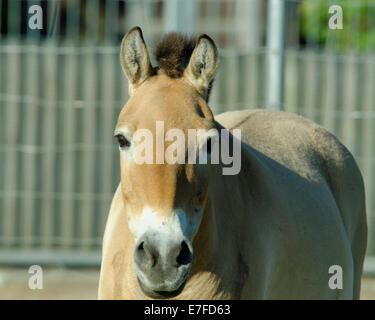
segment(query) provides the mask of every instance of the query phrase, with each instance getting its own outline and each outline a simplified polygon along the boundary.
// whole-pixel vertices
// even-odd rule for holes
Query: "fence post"
[[[266,108],[283,110],[283,94],[284,88],[283,84],[284,76],[284,55],[285,13],[285,4],[284,0],[269,0],[268,4],[267,21],[267,69],[265,89],[266,89],[265,98]]]

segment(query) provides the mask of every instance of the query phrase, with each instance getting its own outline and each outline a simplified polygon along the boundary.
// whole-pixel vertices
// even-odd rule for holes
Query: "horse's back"
[[[353,264],[353,297],[359,299],[360,281],[367,242],[367,228],[365,206],[365,194],[362,176],[352,155],[338,139],[322,127],[308,120],[296,115],[279,111],[254,109],[256,110],[248,110],[227,112],[216,116],[216,121],[228,129],[240,128],[242,141],[258,151],[276,176],[282,167],[302,178],[290,181],[290,184],[297,183],[302,179],[311,185],[311,190],[316,189],[316,194],[324,201],[328,202],[330,198],[334,199],[341,219],[336,219],[334,223],[344,225],[344,235],[349,243]],[[331,227],[321,226],[320,231],[317,227],[320,223],[324,223],[323,212],[306,212],[306,215],[311,214],[316,221],[315,229],[317,233],[322,233]],[[345,238],[341,245],[345,246]],[[332,231],[338,226],[332,226]]]

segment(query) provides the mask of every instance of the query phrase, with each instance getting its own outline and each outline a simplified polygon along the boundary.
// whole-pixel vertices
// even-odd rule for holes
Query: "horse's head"
[[[215,138],[215,123],[212,113],[207,105],[208,94],[218,62],[218,56],[215,44],[207,35],[201,35],[198,39],[188,41],[180,35],[172,34],[166,37],[155,50],[159,66],[155,69],[151,65],[148,52],[139,27],[130,30],[124,38],[121,47],[121,65],[128,79],[130,97],[119,116],[115,131],[120,146],[121,180],[122,195],[128,222],[128,227],[135,241],[134,254],[134,265],[141,288],[147,295],[155,297],[176,295],[181,291],[186,281],[193,260],[193,240],[198,231],[206,203],[208,188],[213,169],[212,165],[199,163],[198,154],[204,154],[209,160],[212,142]]]

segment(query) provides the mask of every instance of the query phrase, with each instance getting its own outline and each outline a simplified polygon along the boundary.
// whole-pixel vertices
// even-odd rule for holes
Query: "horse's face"
[[[121,112],[116,126],[115,133],[120,145],[121,181],[122,193],[129,229],[135,241],[134,254],[134,264],[139,283],[144,293],[152,297],[174,296],[181,291],[187,279],[193,257],[193,239],[199,228],[207,198],[212,168],[210,164],[199,163],[199,153],[205,154],[209,161],[210,149],[206,147],[213,140],[215,123],[211,112],[202,96],[207,79],[196,85],[189,69],[190,63],[182,77],[173,79],[162,73],[156,74],[150,68],[147,51],[139,28],[134,28],[126,35],[122,44],[121,62],[130,84],[130,98]],[[136,159],[137,155],[143,155],[145,164]],[[205,75],[203,68],[199,76]]]

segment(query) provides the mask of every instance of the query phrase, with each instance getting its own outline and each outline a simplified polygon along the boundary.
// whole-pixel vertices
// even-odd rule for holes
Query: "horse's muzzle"
[[[152,297],[167,297],[174,296],[180,293],[186,282],[191,265],[192,259],[192,247],[190,242],[187,238],[175,239],[170,239],[167,234],[161,234],[157,232],[146,232],[137,242],[134,251],[134,258],[135,268],[140,286],[145,294]]]

